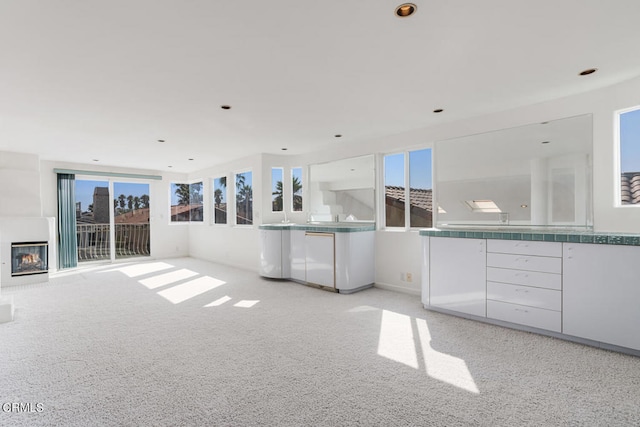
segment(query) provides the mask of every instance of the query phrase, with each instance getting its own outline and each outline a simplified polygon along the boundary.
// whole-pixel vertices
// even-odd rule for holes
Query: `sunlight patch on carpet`
[[[187,300],[211,290],[226,283],[226,282],[208,276],[204,276],[159,292],[158,294],[174,304],[177,304]]]
[[[235,304],[234,303],[234,307],[249,308],[253,307],[253,306],[259,302],[259,300],[242,300]]]
[[[416,319],[416,323],[427,375],[435,379],[447,383],[459,388],[475,394],[479,393],[477,386],[464,360],[435,350],[430,346],[431,338],[426,319]]]
[[[386,310],[382,310],[379,340],[377,353],[379,355],[414,368],[418,369],[418,362],[414,340],[410,316],[405,315]]]
[[[232,298],[228,296],[224,296],[204,306],[205,307],[211,307],[223,305],[225,303],[231,300]]]
[[[127,276],[132,278],[172,268],[175,266],[164,262],[155,262],[153,263],[144,263],[124,266],[110,270],[108,271],[117,271],[121,272]]]
[[[182,269],[158,275],[144,279],[138,281],[143,285],[149,289],[153,289],[180,281],[198,275],[198,273],[188,269]]]

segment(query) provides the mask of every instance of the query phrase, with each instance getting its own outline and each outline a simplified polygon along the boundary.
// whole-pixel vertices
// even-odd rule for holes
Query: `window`
[[[202,194],[203,182],[191,183],[193,184],[179,183],[171,183],[171,222],[203,222],[203,198]]]
[[[385,221],[386,227],[405,227],[405,178],[404,153],[399,153],[384,156],[384,175],[385,197]]]
[[[214,206],[214,224],[227,224],[227,177],[220,177],[213,180],[214,185],[213,186],[214,192],[213,196]]]
[[[621,184],[621,196],[620,203],[623,205],[640,205],[640,107],[636,107],[635,109],[626,111],[619,114],[619,141]]]
[[[279,212],[283,211],[283,169],[274,167],[272,170],[272,212]]]
[[[432,193],[432,152],[430,148],[402,153],[391,154],[384,157],[385,212],[385,221],[386,227],[405,227],[408,223],[408,227],[432,227],[433,222],[432,207],[433,202]],[[409,182],[409,189],[406,188],[407,177]]]
[[[302,170],[301,166],[296,168],[292,168],[292,211],[303,211],[303,199],[302,192],[303,188],[302,177]]]
[[[235,175],[236,197],[236,225],[251,225],[253,222],[253,205],[252,182],[252,172],[248,171],[248,172],[239,173]]]

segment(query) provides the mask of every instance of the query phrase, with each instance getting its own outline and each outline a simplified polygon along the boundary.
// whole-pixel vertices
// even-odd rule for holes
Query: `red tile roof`
[[[628,172],[621,174],[621,200],[622,204],[640,204],[640,172]]]

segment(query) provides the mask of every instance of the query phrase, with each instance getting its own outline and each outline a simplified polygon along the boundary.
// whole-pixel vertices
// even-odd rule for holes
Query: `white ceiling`
[[[527,1],[501,0],[417,0],[418,12],[411,18],[396,18],[393,12],[399,1],[326,0],[313,2],[294,0],[109,0],[1,0],[0,5],[0,150],[36,153],[43,159],[102,164],[186,173],[255,153],[300,154],[429,126],[441,122],[493,112],[602,87],[640,75],[640,56],[637,52],[640,35],[640,0],[549,0]],[[596,66],[599,72],[580,78],[579,71]],[[431,113],[434,108],[445,108],[442,114]],[[221,110],[223,103],[233,106],[231,110]]]

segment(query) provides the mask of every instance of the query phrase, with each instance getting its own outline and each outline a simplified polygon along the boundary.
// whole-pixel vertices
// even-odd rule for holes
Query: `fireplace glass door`
[[[11,269],[11,276],[17,276],[48,273],[48,246],[47,242],[16,242],[11,245],[12,264]]]

